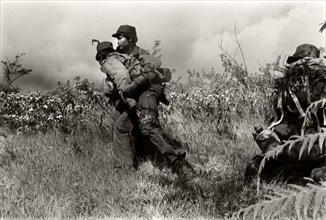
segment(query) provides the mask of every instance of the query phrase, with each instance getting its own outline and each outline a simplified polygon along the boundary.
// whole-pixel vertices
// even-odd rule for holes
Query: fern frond
[[[263,202],[262,204],[258,204],[255,208],[255,206],[252,207],[254,207],[253,212],[253,219],[257,219],[256,218],[259,214],[260,211],[263,206]],[[251,210],[252,209],[248,209],[247,213],[249,213]]]
[[[271,159],[276,159],[281,155],[284,160],[288,159],[292,161],[296,159],[299,161],[302,160],[304,161],[309,160],[309,157],[313,157],[317,155],[322,155],[326,154],[326,129],[322,128],[320,133],[312,134],[308,134],[304,136],[292,136],[292,139],[287,141],[283,144],[278,146],[267,152],[261,162],[258,170],[257,187],[257,195],[259,195],[260,181],[260,176],[265,167],[266,162]],[[297,157],[298,158],[292,158]],[[318,139],[318,144],[317,142]]]
[[[298,192],[303,191],[304,191],[308,188],[294,184],[287,184],[293,188],[295,188]]]
[[[298,140],[292,140],[290,141],[289,142],[288,151],[290,152],[294,146],[297,141]]]
[[[326,133],[324,130],[324,133],[323,131],[319,137],[319,147],[322,152],[322,148],[326,138]]]
[[[283,192],[282,193],[278,192],[275,191],[274,194],[279,197],[286,197],[291,193],[287,193],[287,194]]]
[[[286,200],[284,198],[285,198],[287,197],[283,197],[283,199],[279,200],[281,201],[276,203],[274,208],[272,209],[277,210],[273,213],[274,212],[270,212],[273,214],[269,216],[267,216],[268,219],[273,218],[271,219],[276,218],[274,217],[281,213],[280,211],[282,207]]]
[[[315,184],[310,183],[306,183],[308,184],[306,185],[312,189],[320,189],[320,186]]]
[[[312,138],[306,138],[304,139],[299,152],[299,156],[298,160],[300,161],[303,154],[306,149],[307,146],[311,139]],[[308,150],[309,152],[309,147]]]
[[[304,195],[303,202],[303,215],[304,219],[308,219],[308,212],[309,206],[313,197],[315,196],[315,190],[311,193],[307,193]],[[311,185],[313,185],[312,183]],[[314,189],[313,187],[312,189]]]
[[[272,200],[280,197],[277,197],[269,195],[264,195],[264,197],[270,200]]]
[[[277,214],[281,213],[288,208],[291,207],[294,202],[294,195],[292,194],[288,196],[283,198],[284,201],[282,206],[281,207],[277,212],[279,213]]]
[[[314,135],[312,136],[311,137],[309,141],[308,149],[308,153],[309,155],[311,151],[318,138],[319,137],[321,136]]]
[[[297,194],[294,201],[295,201],[295,211],[298,218],[299,219],[301,219],[301,213],[300,215],[301,208],[304,203],[304,200],[305,194],[301,192]]]
[[[319,154],[324,154],[326,150],[326,129],[322,129],[321,133],[312,134],[308,134],[302,137],[302,136],[295,137],[295,139],[290,140],[285,142],[285,143],[274,148],[270,151],[266,153],[264,158],[261,163],[260,166],[258,173],[260,174],[264,167],[266,162],[270,159],[275,159],[282,154],[284,155],[282,156],[289,156],[297,154],[298,156],[298,161],[300,161],[304,155],[306,158],[304,159],[307,159],[314,148],[319,148],[317,152],[319,151]],[[318,139],[318,146],[316,143]],[[286,155],[287,152],[290,155]],[[295,158],[291,158],[289,159],[293,159]]]
[[[303,137],[299,135],[293,135],[289,137],[291,138],[287,139],[290,141],[291,140],[297,140]]]
[[[291,192],[291,194],[279,197],[271,196],[264,196],[270,199],[266,201],[262,201],[246,208],[244,208],[233,214],[233,217],[237,217],[237,219],[272,219],[286,211],[287,212],[293,210],[296,214],[298,219],[307,219],[311,218],[316,219],[317,217],[322,215],[325,208],[326,192],[326,186],[320,185],[307,184],[306,187],[295,185],[290,185],[293,189],[287,192]],[[284,193],[274,192],[275,195],[284,195]],[[309,217],[308,209],[312,210],[312,214],[311,212]]]
[[[276,199],[272,200],[271,199],[270,205],[267,205],[262,209],[261,214],[262,212],[262,216],[263,220],[265,217],[265,215],[268,220],[274,213],[275,215],[275,210],[279,210],[279,207],[281,207],[283,202],[283,200],[279,200]]]
[[[315,115],[316,117],[317,113],[318,109],[320,109],[324,108],[324,112],[326,109],[326,98],[324,98],[310,104],[305,113],[304,121],[302,126],[301,129],[301,135],[303,136],[306,126],[312,122],[312,115]],[[315,118],[317,118],[318,121],[318,117]],[[324,119],[325,121],[325,118]]]
[[[314,199],[314,203],[313,216],[314,220],[316,218],[318,213],[321,208],[323,203],[324,203],[324,208],[326,204],[325,198],[326,200],[326,187],[321,187],[323,188],[318,189],[315,194],[316,195]]]

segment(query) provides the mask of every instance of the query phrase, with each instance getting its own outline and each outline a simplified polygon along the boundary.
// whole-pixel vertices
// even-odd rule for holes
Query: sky
[[[65,82],[78,76],[88,79],[93,82],[101,82],[104,77],[100,70],[99,64],[95,61],[96,47],[91,44],[92,39],[111,41],[116,47],[116,39],[111,36],[121,24],[128,24],[136,27],[138,38],[138,45],[145,49],[152,49],[155,40],[160,40],[162,52],[162,66],[177,69],[173,79],[180,77],[186,78],[188,69],[199,71],[210,71],[213,67],[216,72],[223,71],[219,55],[221,54],[220,45],[241,63],[242,59],[240,53],[235,53],[237,46],[235,38],[235,32],[241,46],[249,72],[253,73],[258,72],[259,67],[274,61],[279,54],[284,59],[295,52],[297,46],[304,43],[312,44],[318,47],[325,47],[326,31],[319,33],[320,26],[326,19],[326,1],[6,1],[0,0],[0,40],[1,60],[7,59],[12,60],[17,54],[26,53],[22,60],[23,67],[33,69],[31,74],[18,80],[17,85],[25,91],[48,90],[54,89],[58,81]]]

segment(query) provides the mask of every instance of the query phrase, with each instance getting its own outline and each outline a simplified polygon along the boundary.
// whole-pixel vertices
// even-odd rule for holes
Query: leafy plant
[[[326,182],[322,182],[321,185],[308,184],[304,187],[296,185],[289,185],[293,188],[285,192],[274,192],[274,196],[266,195],[264,196],[270,199],[268,200],[259,202],[250,206],[240,210],[233,215],[234,218],[241,219],[253,219],[251,220],[260,219],[274,219],[278,216],[287,216],[283,213],[289,213],[286,215],[292,216],[291,214],[294,210],[298,219],[315,219],[320,218],[326,216]]]
[[[4,71],[3,73],[4,75],[3,82],[0,86],[0,91],[9,92],[18,92],[19,88],[13,85],[14,82],[20,78],[31,73],[33,71],[30,69],[23,68],[21,62],[22,58],[25,54],[26,53],[21,53],[23,54],[16,55],[15,59],[11,62],[7,57],[6,61],[1,60],[2,67]]]
[[[305,130],[307,126],[313,123],[317,125],[317,132],[319,132],[321,128],[321,125],[325,125],[326,123],[326,118],[321,119],[324,121],[319,121],[319,118],[317,114],[318,110],[321,110],[323,113],[323,115],[326,115],[326,98],[319,100],[314,102],[310,104],[306,111],[303,124],[301,130],[301,135],[304,135]]]

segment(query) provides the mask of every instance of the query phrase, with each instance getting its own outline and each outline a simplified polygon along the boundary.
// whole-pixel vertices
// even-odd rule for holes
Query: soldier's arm
[[[161,61],[159,59],[152,55],[147,54],[143,54],[140,61],[141,71],[140,70],[141,74],[137,77],[136,83],[138,80],[138,84],[140,84],[146,80],[152,82],[156,79],[160,77],[160,72],[158,71],[161,65]],[[147,79],[142,79],[145,78]]]
[[[116,56],[109,56],[104,64],[102,65],[101,70],[101,71],[105,73],[109,79],[109,80],[113,82],[119,91],[131,82],[129,73],[127,69]]]
[[[101,68],[102,72],[106,73],[109,80],[110,81],[115,85],[115,91],[111,91],[114,93],[108,93],[105,95],[111,98],[109,99],[117,100],[117,93],[123,101],[130,107],[134,107],[137,103],[134,99],[127,98],[123,92],[123,89],[127,87],[126,86],[130,85],[130,81],[131,83],[129,72],[125,66],[124,66],[119,58],[121,58],[114,55],[108,57],[106,61],[102,66]]]
[[[133,71],[137,71],[137,77],[135,77],[132,81],[132,83],[123,89],[123,92],[129,94],[133,92],[139,88],[142,89],[149,87],[152,83],[161,83],[160,80],[160,72],[157,70],[159,69],[161,65],[161,61],[155,57],[151,55],[147,54],[143,54],[140,59],[139,61],[135,61],[135,62],[132,66],[134,67],[130,70]]]
[[[154,80],[159,78],[158,72],[155,70],[147,66],[138,70],[138,72],[137,76],[133,79],[131,83],[127,85],[122,87],[121,90],[126,96],[130,96],[131,94],[137,90],[140,90],[145,89],[150,87],[150,86],[154,81]]]

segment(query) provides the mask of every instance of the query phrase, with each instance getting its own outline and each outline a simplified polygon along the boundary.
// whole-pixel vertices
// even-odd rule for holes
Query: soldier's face
[[[122,51],[126,50],[127,47],[128,49],[129,43],[129,42],[126,37],[125,37],[121,35],[119,37],[118,35],[118,40],[117,42],[118,46],[118,50]]]

